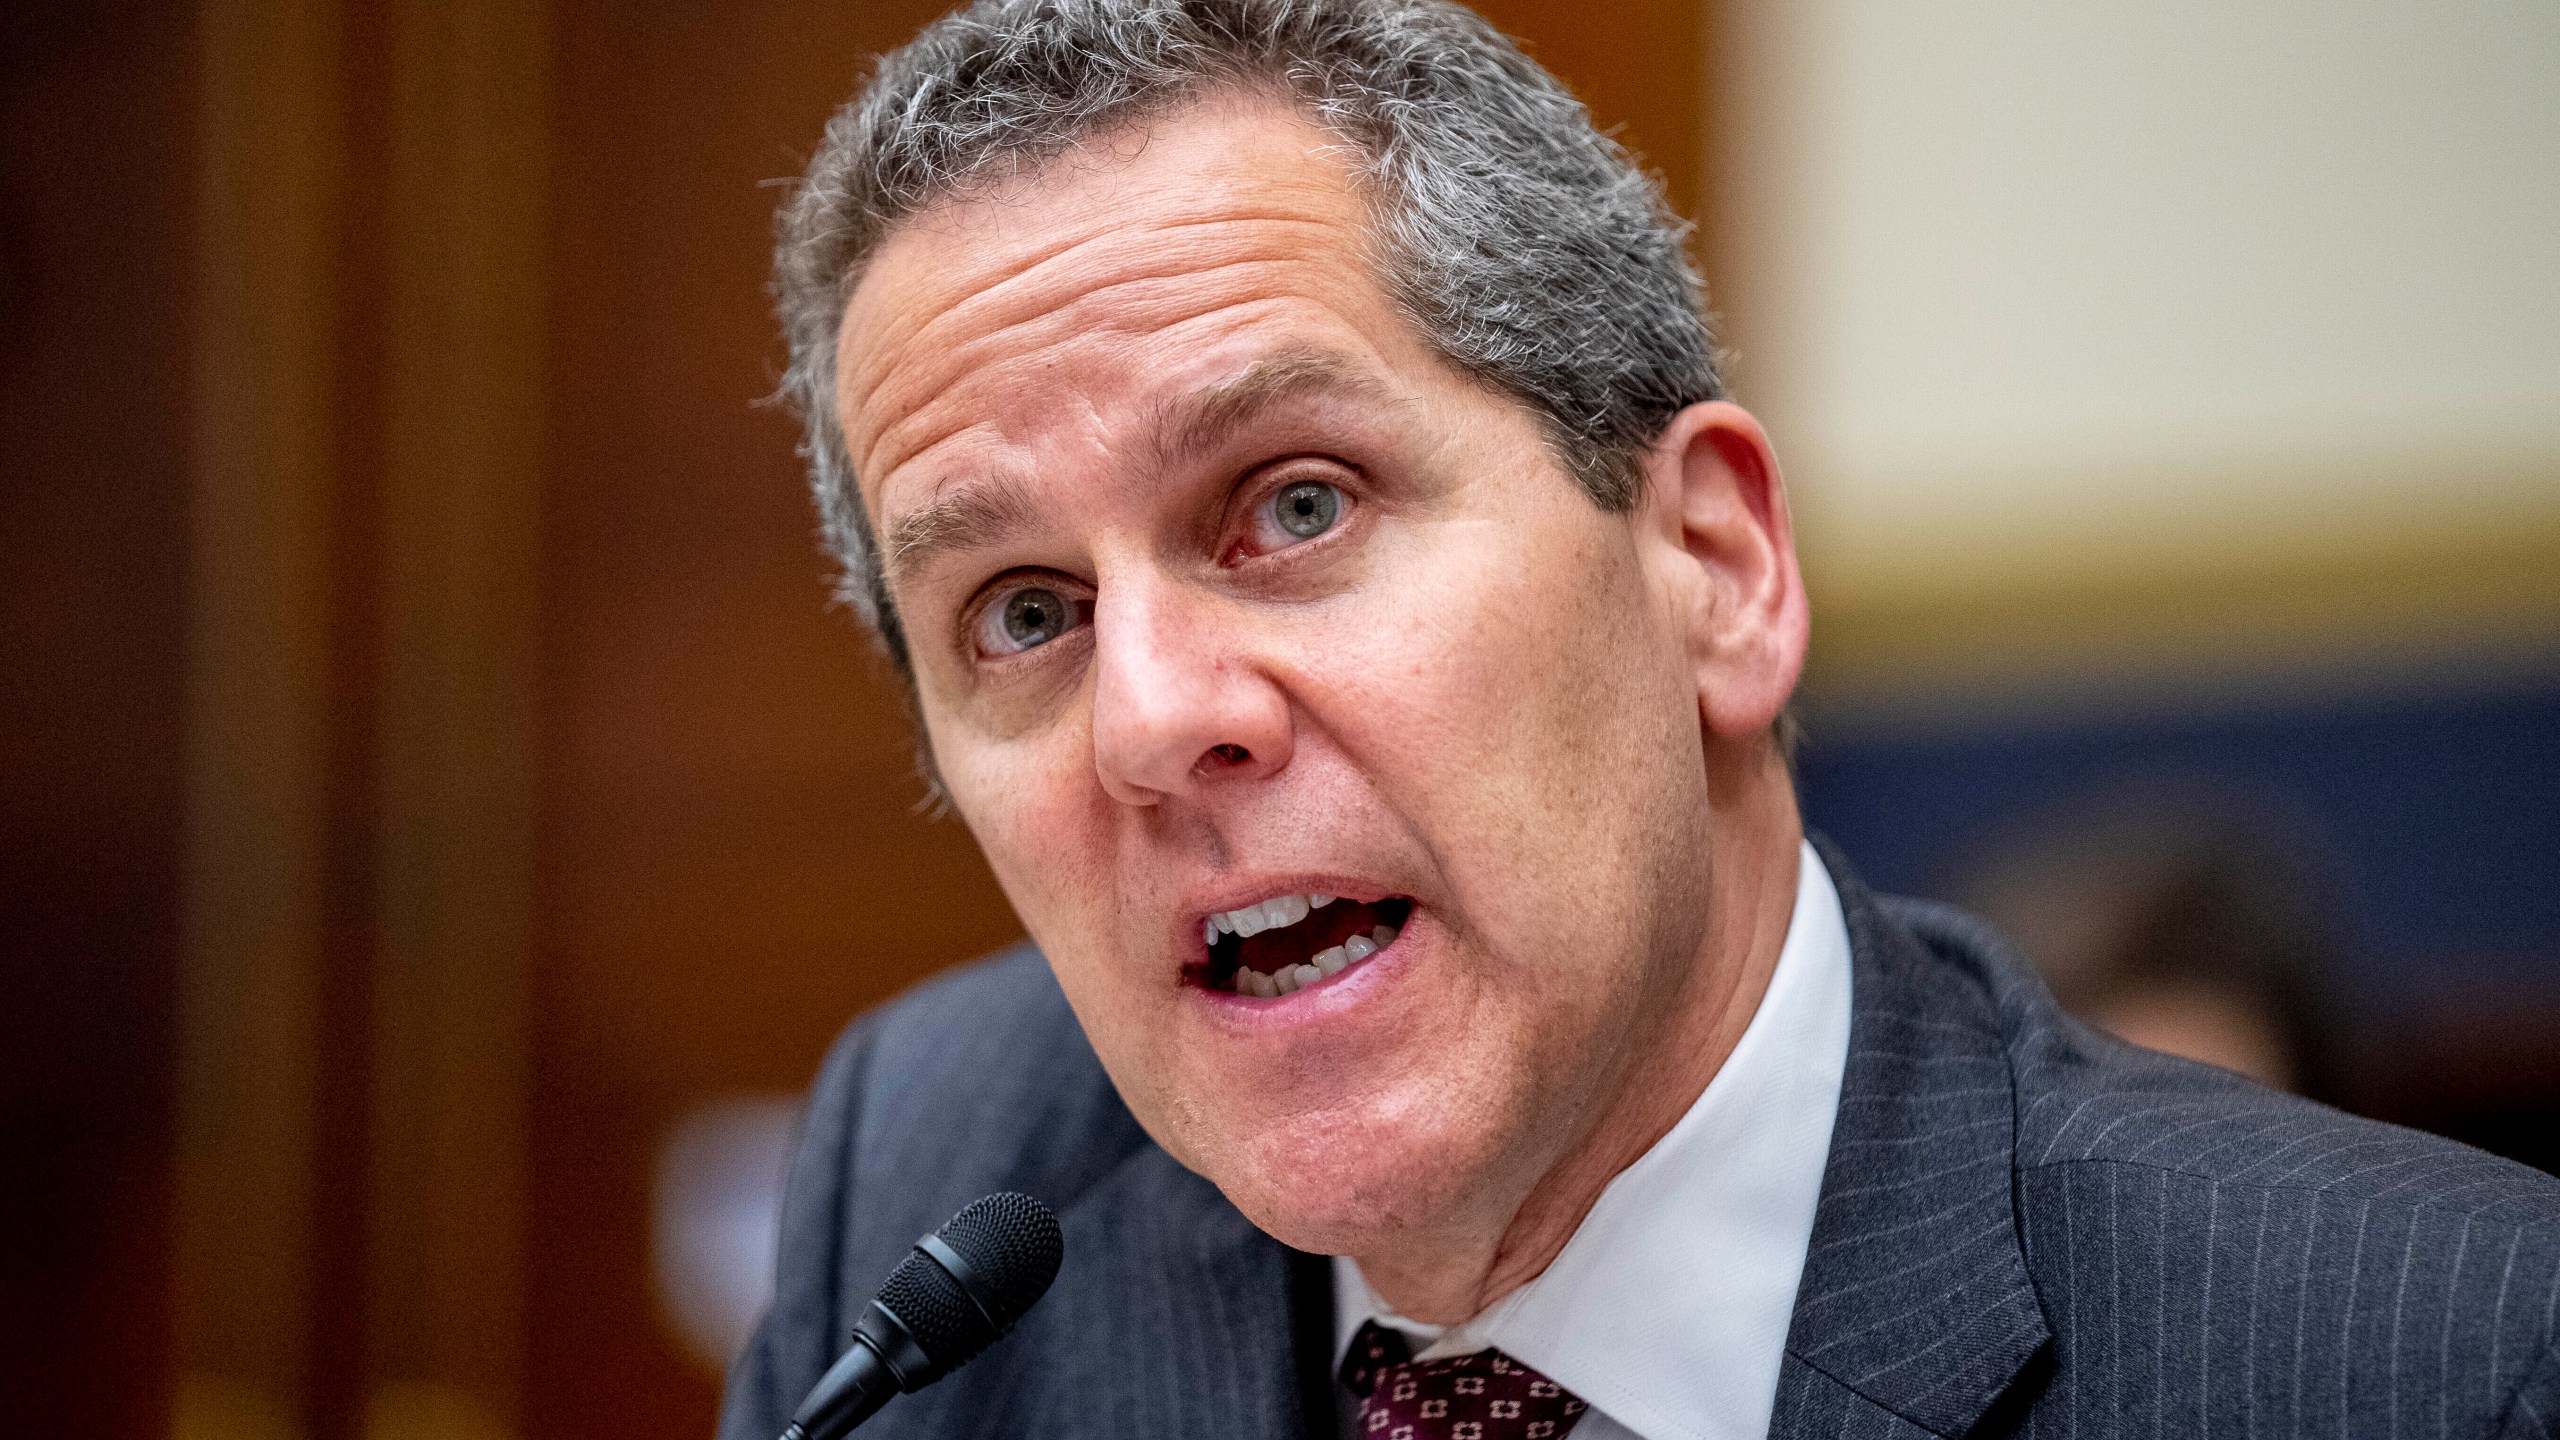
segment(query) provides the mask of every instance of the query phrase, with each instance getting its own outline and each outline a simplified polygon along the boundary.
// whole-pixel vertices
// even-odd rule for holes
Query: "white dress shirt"
[[[1548,1376],[1592,1405],[1569,1440],[1758,1440],[1768,1432],[1786,1334],[1812,1227],[1847,1055],[1851,1009],[1850,945],[1837,892],[1815,850],[1805,845],[1791,924],[1765,995],[1736,1048],[1690,1109],[1661,1140],[1611,1181],[1565,1247],[1545,1271],[1464,1324],[1442,1330],[1391,1314],[1347,1257],[1335,1258],[1336,1368],[1361,1324],[1372,1319],[1408,1333],[1420,1359],[1497,1348]]]

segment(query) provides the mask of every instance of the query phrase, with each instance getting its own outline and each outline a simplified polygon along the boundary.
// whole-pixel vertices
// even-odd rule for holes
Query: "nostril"
[[[1243,764],[1251,759],[1250,751],[1239,745],[1228,743],[1211,747],[1204,759],[1204,763],[1212,762],[1216,764],[1230,767]]]

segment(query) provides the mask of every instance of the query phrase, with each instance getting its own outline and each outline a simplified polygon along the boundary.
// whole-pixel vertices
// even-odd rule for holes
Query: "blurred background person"
[[[2233,813],[2219,796],[2171,785],[2122,789],[2019,819],[1964,859],[1940,893],[1991,921],[2018,944],[2072,1013],[2134,1044],[2220,1066],[2271,1086],[2334,1104],[2347,1103],[2337,1076],[2338,1020],[2325,989],[2338,961],[2329,913],[2300,869],[2305,847]]]

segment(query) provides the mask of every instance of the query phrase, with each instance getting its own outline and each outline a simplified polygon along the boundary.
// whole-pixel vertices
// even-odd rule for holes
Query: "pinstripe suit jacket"
[[[1772,1434],[1791,1437],[2120,1436],[2540,1437],[2560,1435],[2560,1181],[2455,1144],[2347,1116],[2104,1039],[2072,1021],[1984,926],[1949,909],[1872,895],[1828,852],[1852,934],[1854,1021],[1843,1095],[1776,1398]],[[784,1209],[777,1300],[729,1379],[722,1440],[768,1440],[847,1338],[853,1316],[913,1240],[979,1194],[1010,1187],[1043,1196],[1061,1215],[1069,1256],[1054,1290],[1014,1334],[953,1380],[893,1402],[863,1432],[880,1436],[1300,1437],[1331,1433],[1329,1267],[1272,1241],[1151,1142],[1119,1102],[1038,955],[1024,948],[946,977],[855,1023],[822,1069]]]

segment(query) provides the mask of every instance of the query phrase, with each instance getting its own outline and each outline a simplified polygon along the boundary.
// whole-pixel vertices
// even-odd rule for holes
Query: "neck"
[[[1566,1245],[1609,1183],[1662,1139],[1698,1099],[1736,1047],[1764,997],[1791,923],[1798,886],[1802,827],[1786,762],[1764,737],[1760,743],[1709,750],[1711,872],[1707,931],[1659,1021],[1638,1038],[1599,1110],[1518,1200],[1501,1215],[1387,1255],[1355,1257],[1367,1282],[1397,1314],[1432,1325],[1460,1324],[1544,1272]]]

